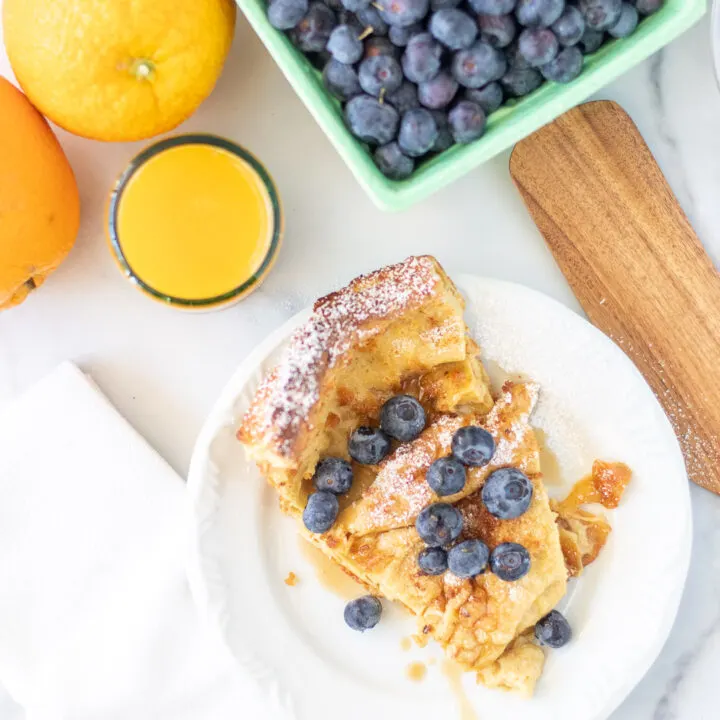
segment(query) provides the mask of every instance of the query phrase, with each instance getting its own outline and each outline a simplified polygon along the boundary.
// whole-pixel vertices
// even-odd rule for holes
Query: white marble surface
[[[516,193],[507,172],[507,154],[499,157],[405,214],[387,216],[373,207],[242,19],[226,70],[214,94],[182,129],[203,130],[225,135],[251,148],[270,167],[284,200],[287,222],[286,242],[276,267],[260,291],[229,311],[205,315],[188,315],[153,304],[132,288],[117,271],[103,240],[103,207],[108,189],[140,144],[100,144],[58,132],[78,177],[83,205],[82,231],[68,262],[25,305],[0,315],[0,402],[22,391],[67,358],[90,372],[119,409],[180,473],[185,473],[195,437],[208,410],[234,368],[262,337],[307,303],[358,273],[415,253],[435,253],[447,268],[510,279],[534,287],[577,309],[577,304]],[[713,77],[707,19],[679,40],[605,89],[600,96],[619,101],[634,118],[716,264],[720,262],[720,96]],[[660,659],[611,720],[707,720],[718,717],[716,669],[720,661],[720,498],[693,487],[692,494],[696,527],[692,567],[677,623]],[[21,717],[23,713],[0,699],[0,718]],[[8,62],[0,50],[0,74],[11,76]]]

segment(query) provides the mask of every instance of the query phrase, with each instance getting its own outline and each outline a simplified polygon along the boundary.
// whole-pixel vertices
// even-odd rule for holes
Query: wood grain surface
[[[695,483],[720,494],[720,276],[696,235],[631,118],[615,103],[602,101],[579,106],[517,145],[510,160],[510,172],[529,210],[588,317],[628,354],[653,388],[674,427],[684,453],[688,475]]]

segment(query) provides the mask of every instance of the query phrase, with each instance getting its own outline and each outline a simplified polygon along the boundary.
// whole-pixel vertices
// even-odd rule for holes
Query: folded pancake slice
[[[487,412],[493,404],[484,375],[473,361],[477,348],[468,338],[463,316],[464,300],[435,259],[426,256],[410,258],[404,262],[355,279],[343,289],[317,301],[311,318],[295,332],[278,367],[264,380],[238,430],[238,437],[270,483],[275,486],[285,505],[303,509],[308,491],[307,481],[321,456],[327,455],[331,445],[340,445],[358,425],[376,420],[383,403],[407,383],[419,383],[421,376],[449,362],[464,378],[462,397],[477,412]],[[447,402],[448,388],[438,381],[425,395],[431,406],[435,398]]]
[[[545,659],[544,651],[533,642],[533,633],[529,631],[518,637],[496,661],[477,673],[478,680],[487,687],[516,693],[526,698],[532,697],[536,685],[543,671]]]
[[[446,502],[456,502],[481,488],[487,476],[499,467],[513,466],[530,475],[539,473],[539,450],[535,434],[527,421],[537,401],[538,387],[532,383],[506,383],[493,408],[484,419],[470,415],[444,415],[437,418],[418,439],[401,447],[381,464],[376,479],[360,500],[345,511],[338,521],[351,533],[358,536],[413,524],[420,511],[429,504],[440,500],[425,481],[425,474],[431,462],[450,453],[452,437],[460,427],[471,424],[481,425],[492,434],[496,444],[496,451],[489,465],[481,468],[468,468],[466,486],[461,493],[441,499]]]
[[[491,549],[505,542],[517,542],[527,549],[531,557],[530,571],[516,582],[505,582],[489,571],[472,579],[461,579],[448,572],[444,576],[444,591],[423,614],[421,621],[445,648],[448,655],[468,670],[480,670],[499,658],[515,638],[555,607],[566,591],[567,575],[554,514],[550,508],[548,497],[539,475],[530,476],[534,488],[532,504],[520,518],[499,521],[487,511],[478,492],[457,503],[464,519],[464,530],[461,539],[481,538]]]
[[[344,510],[329,533],[314,535],[301,527],[301,533],[374,592],[401,603],[417,616],[421,631],[439,641],[449,656],[467,670],[481,671],[499,659],[516,637],[548,613],[565,593],[567,576],[558,529],[539,471],[539,447],[528,419],[538,393],[534,384],[506,384],[492,412],[483,420],[470,416],[441,415],[414,441],[398,448],[378,467],[377,477],[354,503]],[[465,492],[442,500],[456,503],[464,517],[463,539],[480,538],[492,549],[503,542],[520,542],[531,554],[531,568],[526,576],[515,582],[507,582],[488,572],[470,580],[459,579],[449,572],[440,577],[423,575],[416,560],[424,545],[413,527],[420,509],[438,500],[427,484],[424,475],[432,461],[449,454],[452,436],[458,428],[472,422],[485,425],[496,438],[496,455],[489,466],[470,470]],[[521,468],[533,482],[534,494],[529,510],[515,520],[497,520],[488,513],[478,492],[491,470],[510,465]],[[529,655],[528,651],[517,655],[525,661]]]

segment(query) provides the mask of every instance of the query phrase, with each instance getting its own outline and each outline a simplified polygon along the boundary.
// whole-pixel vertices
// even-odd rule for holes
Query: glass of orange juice
[[[240,300],[259,286],[275,261],[282,240],[283,218],[279,198],[273,182],[264,166],[245,149],[223,138],[205,134],[188,134],[164,139],[141,152],[119,178],[111,194],[108,209],[108,229],[110,246],[121,270],[140,290],[153,299],[185,310],[206,310],[223,308]]]

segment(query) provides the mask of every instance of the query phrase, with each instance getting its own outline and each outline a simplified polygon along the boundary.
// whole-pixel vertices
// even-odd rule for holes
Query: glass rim
[[[254,155],[241,146],[225,138],[207,133],[187,133],[166,138],[150,145],[135,156],[118,178],[111,192],[108,210],[108,229],[110,246],[122,270],[131,281],[154,298],[168,304],[191,308],[207,308],[228,303],[240,299],[257,285],[269,271],[281,244],[283,219],[281,205],[275,184],[266,169]],[[269,245],[261,264],[253,274],[239,286],[217,296],[196,299],[180,298],[159,291],[142,279],[132,266],[122,249],[118,221],[119,209],[124,191],[133,177],[150,159],[167,150],[186,145],[206,145],[227,151],[246,162],[256,174],[267,191],[270,201],[273,226]]]

